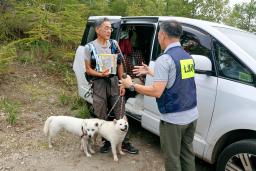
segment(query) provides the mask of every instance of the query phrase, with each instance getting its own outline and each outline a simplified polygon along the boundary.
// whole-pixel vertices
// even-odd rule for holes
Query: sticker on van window
[[[192,59],[187,59],[183,60],[180,60],[181,72],[182,79],[185,79],[194,77],[195,73],[194,68],[194,64]]]
[[[252,76],[250,74],[242,72],[239,72],[239,80],[240,80],[248,82],[252,82]]]

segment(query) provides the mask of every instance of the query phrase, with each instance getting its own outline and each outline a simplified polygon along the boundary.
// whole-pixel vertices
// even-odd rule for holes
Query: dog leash
[[[119,95],[116,101],[108,113],[107,116],[108,117],[114,108],[117,104],[117,103],[119,100],[121,96]]]
[[[92,95],[93,94],[92,83],[91,81],[88,85],[89,85],[89,89],[88,90],[85,94],[84,97],[86,98]]]
[[[81,138],[84,138],[82,137],[87,136],[87,131],[84,131],[83,126],[81,127],[82,133]]]
[[[123,104],[124,96],[121,96],[119,94],[118,98],[108,113],[107,116],[108,117],[113,110],[114,108],[117,104],[117,103],[120,99],[120,96],[121,98],[121,111],[120,111],[122,114],[123,110]]]

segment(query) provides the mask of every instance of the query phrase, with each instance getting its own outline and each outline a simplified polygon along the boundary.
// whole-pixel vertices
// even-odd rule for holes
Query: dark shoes
[[[138,154],[139,152],[139,150],[132,146],[133,145],[129,142],[123,142],[122,145],[122,150],[125,152],[132,154]],[[103,145],[100,149],[100,152],[103,153],[108,153],[110,151],[111,147],[111,145],[109,141],[104,141]]]
[[[111,145],[109,141],[104,141],[103,145],[100,149],[100,152],[103,153],[108,153],[110,151]]]
[[[132,154],[138,154],[139,152],[139,150],[132,146],[133,145],[129,142],[123,142],[122,145],[122,150],[125,152]]]

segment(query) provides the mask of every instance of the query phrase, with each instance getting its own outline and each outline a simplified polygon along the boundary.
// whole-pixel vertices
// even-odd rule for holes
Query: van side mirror
[[[194,61],[195,65],[195,72],[200,74],[213,75],[212,68],[212,63],[208,57],[201,55],[191,55]]]

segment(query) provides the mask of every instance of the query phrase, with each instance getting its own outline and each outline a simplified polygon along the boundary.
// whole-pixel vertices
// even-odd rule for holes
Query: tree
[[[252,0],[248,3],[236,4],[229,16],[225,21],[225,23],[238,28],[254,32],[256,31],[256,1],[254,0]]]
[[[192,0],[191,4],[196,7],[194,12],[191,14],[193,14],[192,18],[193,17],[200,19],[216,22],[220,22],[225,18],[225,14],[227,14],[229,10],[228,9],[227,5],[228,5],[229,0]]]

